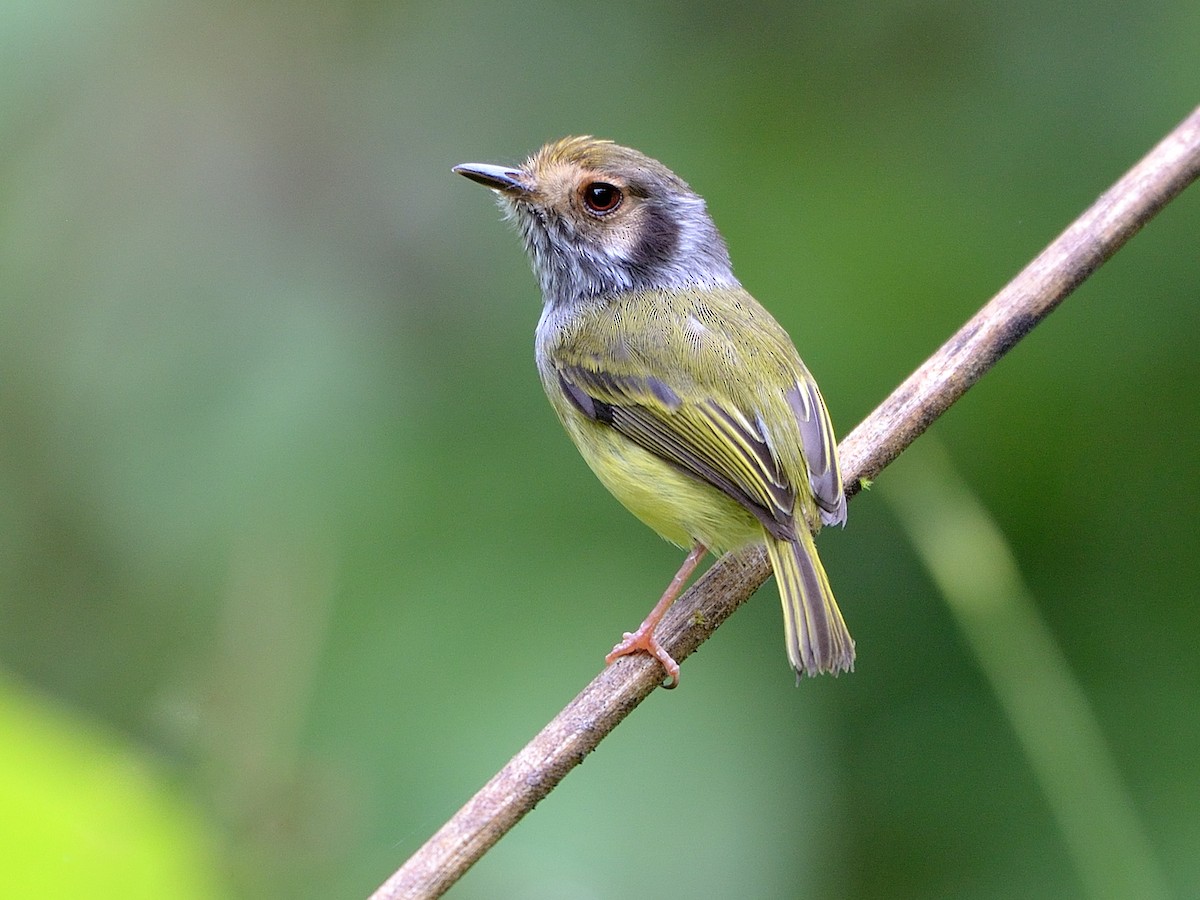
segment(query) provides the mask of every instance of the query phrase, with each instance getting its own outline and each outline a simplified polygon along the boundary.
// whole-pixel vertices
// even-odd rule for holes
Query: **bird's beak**
[[[524,173],[519,170],[501,166],[477,163],[468,163],[455,166],[452,171],[485,186],[504,193],[513,194],[523,194],[528,193],[530,189],[524,182]]]

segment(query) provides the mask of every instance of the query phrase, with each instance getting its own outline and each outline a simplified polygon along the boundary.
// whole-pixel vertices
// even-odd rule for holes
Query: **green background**
[[[253,897],[358,897],[369,893],[596,673],[606,650],[649,609],[681,558],[616,504],[585,469],[543,399],[531,358],[538,294],[517,242],[485,192],[448,171],[459,161],[517,162],[546,140],[578,132],[611,137],[663,160],[706,197],[744,283],[791,331],[844,433],[1200,100],[1198,3],[611,3],[607,4],[64,2],[6,2],[0,45],[0,751],[4,875],[26,895]],[[655,694],[454,889],[455,898],[665,897],[973,898],[1086,896],[1083,878],[1010,722],[888,503],[887,484],[921,462],[917,449],[851,505],[848,529],[822,535],[820,550],[859,649],[855,674],[792,684],[774,588],[769,585],[683,667],[681,690]],[[1200,896],[1200,585],[1197,379],[1200,374],[1200,189],[1193,188],[1151,224],[932,429],[1010,545],[1033,599],[1089,705],[1168,895]]]

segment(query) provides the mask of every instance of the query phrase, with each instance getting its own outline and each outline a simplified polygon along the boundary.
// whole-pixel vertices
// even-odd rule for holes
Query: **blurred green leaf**
[[[86,723],[6,678],[0,680],[0,806],[6,811],[0,822],[0,840],[5,848],[4,893],[14,897],[173,898],[214,898],[226,896],[217,873],[214,836],[147,756],[96,723]]]

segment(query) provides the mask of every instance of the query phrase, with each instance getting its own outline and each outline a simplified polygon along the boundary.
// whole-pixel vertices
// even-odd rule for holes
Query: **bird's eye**
[[[612,212],[621,204],[623,197],[622,191],[617,187],[609,183],[596,181],[588,184],[583,188],[583,201],[589,211],[598,216],[602,216]]]

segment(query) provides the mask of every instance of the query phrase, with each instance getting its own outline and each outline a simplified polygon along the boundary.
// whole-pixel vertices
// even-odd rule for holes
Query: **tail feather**
[[[811,536],[802,527],[795,541],[780,540],[769,535],[766,544],[782,600],[788,658],[797,675],[852,671],[854,662],[854,644],[837,605]]]

